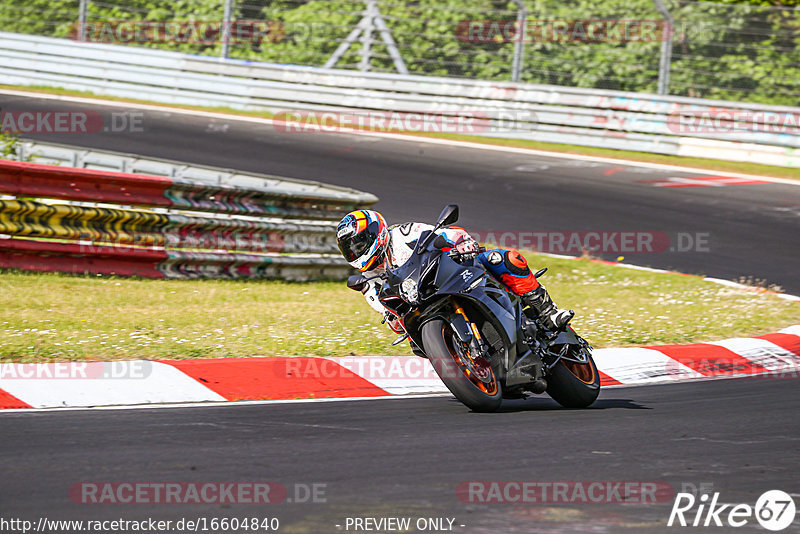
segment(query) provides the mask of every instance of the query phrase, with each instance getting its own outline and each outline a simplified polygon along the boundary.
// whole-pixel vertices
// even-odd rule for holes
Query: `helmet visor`
[[[368,231],[363,231],[354,235],[346,236],[338,240],[339,250],[349,263],[357,260],[368,251],[377,238],[375,233]]]

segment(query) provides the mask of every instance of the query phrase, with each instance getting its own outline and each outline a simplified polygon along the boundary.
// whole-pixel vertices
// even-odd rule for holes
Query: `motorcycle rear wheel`
[[[585,408],[592,404],[598,397],[600,390],[600,377],[595,364],[587,348],[572,346],[574,350],[585,351],[588,358],[587,363],[581,364],[564,360],[559,361],[552,369],[547,379],[548,385],[546,392],[562,406],[569,408]]]
[[[502,400],[501,386],[488,362],[475,360],[467,354],[460,353],[458,346],[459,341],[451,326],[445,321],[437,319],[426,323],[422,329],[422,338],[424,349],[436,372],[453,395],[466,406],[476,412],[494,412],[500,407]]]

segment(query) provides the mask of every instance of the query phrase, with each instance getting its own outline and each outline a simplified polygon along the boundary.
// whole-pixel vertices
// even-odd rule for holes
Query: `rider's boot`
[[[558,309],[555,305],[544,287],[540,285],[536,289],[520,295],[522,302],[529,307],[524,309],[525,315],[532,319],[540,318],[548,329],[561,329],[565,327],[574,316],[574,311],[570,310]]]

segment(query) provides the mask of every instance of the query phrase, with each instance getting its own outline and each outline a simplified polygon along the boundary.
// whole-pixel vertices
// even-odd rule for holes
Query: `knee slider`
[[[517,276],[525,277],[531,274],[531,272],[525,259],[518,251],[512,250],[507,250],[504,255],[504,265],[509,272]]]

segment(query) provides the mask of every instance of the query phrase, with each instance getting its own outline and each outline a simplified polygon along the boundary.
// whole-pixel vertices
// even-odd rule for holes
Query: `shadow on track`
[[[571,411],[569,412],[582,411],[620,409],[651,410],[651,408],[628,399],[600,399],[587,408],[577,409],[564,408],[556,402],[548,397],[535,397],[524,400],[504,400],[502,406],[494,413],[507,413],[527,411]]]

